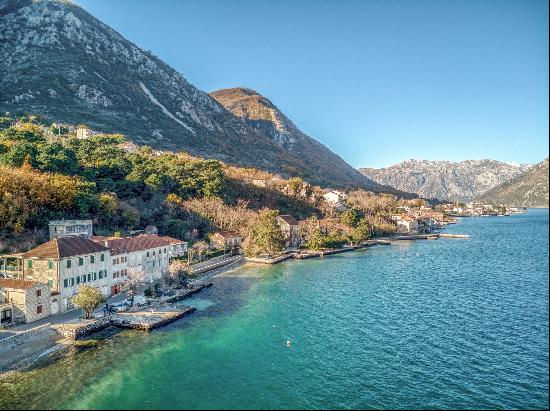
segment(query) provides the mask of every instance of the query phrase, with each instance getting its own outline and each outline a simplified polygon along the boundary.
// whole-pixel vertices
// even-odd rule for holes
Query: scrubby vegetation
[[[399,203],[393,195],[378,195],[359,190],[349,194],[350,210],[339,214],[323,201],[321,188],[307,184],[299,178],[286,179],[258,170],[230,166],[218,161],[196,158],[184,153],[158,152],[146,146],[139,147],[129,142],[121,135],[95,135],[85,139],[77,139],[70,127],[39,124],[30,119],[16,121],[0,117],[0,248],[10,248],[10,238],[19,244],[29,245],[28,236],[43,242],[48,220],[66,218],[92,218],[97,233],[124,235],[130,230],[150,224],[156,225],[162,233],[183,239],[200,240],[213,230],[239,231],[245,239],[245,245],[253,252],[271,252],[277,249],[278,240],[265,235],[275,215],[273,210],[292,215],[301,220],[309,219],[303,230],[307,245],[312,248],[330,247],[347,242],[354,243],[373,235],[391,232],[394,228],[389,217]]]

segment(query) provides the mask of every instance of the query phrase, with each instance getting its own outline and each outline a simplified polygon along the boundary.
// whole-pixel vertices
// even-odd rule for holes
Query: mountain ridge
[[[437,161],[409,159],[392,166],[378,169],[372,168],[360,168],[359,171],[380,184],[391,186],[399,190],[415,193],[426,198],[436,198],[440,200],[463,201],[469,201],[479,196],[484,192],[517,176],[529,169],[532,165],[513,165],[491,159],[473,160],[466,160],[458,162],[441,160]]]
[[[534,207],[543,207],[547,208],[549,205],[549,161],[547,157],[541,162],[535,165],[516,177],[483,193],[477,200],[480,201],[486,201],[509,206]]]
[[[191,154],[220,160],[236,165],[260,168],[286,176],[299,176],[311,182],[338,187],[360,187],[375,191],[384,191],[384,187],[363,176],[338,156],[316,141],[313,148],[337,162],[332,168],[330,164],[307,164],[303,154],[278,143],[230,112],[209,95],[192,85],[179,72],[151,53],[139,47],[77,5],[65,0],[4,0],[0,5],[0,68],[4,74],[0,80],[0,111],[15,114],[38,114],[51,121],[70,123],[83,123],[95,130],[108,133],[121,132],[137,143],[159,149],[187,152]]]
[[[302,160],[314,167],[315,171],[322,174],[327,172],[327,167],[337,168],[343,174],[348,175],[350,179],[356,179],[360,174],[356,169],[351,170],[342,158],[328,149],[321,143],[312,138],[303,132],[269,99],[251,88],[236,87],[217,90],[209,93],[215,100],[236,116],[244,121],[258,133],[265,136],[281,147],[290,152],[300,153]]]

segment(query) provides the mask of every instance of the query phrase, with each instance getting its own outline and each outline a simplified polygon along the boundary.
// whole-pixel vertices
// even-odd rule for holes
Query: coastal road
[[[18,326],[0,331],[0,341],[16,333],[28,330],[48,323],[57,324],[68,322],[77,319],[82,316],[82,309],[74,309],[64,313],[44,318],[40,320]],[[106,302],[110,304],[122,302],[126,298],[126,294],[122,293],[108,299]],[[103,303],[93,314],[103,314],[102,310],[104,306]]]

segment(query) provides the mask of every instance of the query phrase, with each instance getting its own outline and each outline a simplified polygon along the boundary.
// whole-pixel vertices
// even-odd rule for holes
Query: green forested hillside
[[[180,153],[154,151],[149,147],[129,144],[122,135],[97,135],[80,140],[66,127],[57,127],[38,123],[34,120],[17,121],[4,117],[0,122],[0,248],[19,249],[21,245],[45,240],[47,223],[50,219],[71,218],[93,218],[96,233],[103,234],[123,233],[150,224],[157,225],[162,233],[184,239],[198,239],[215,229],[238,230],[246,237],[259,217],[261,210],[268,208],[303,219],[311,217],[334,221],[333,228],[341,235],[369,226],[369,233],[391,226],[389,216],[398,203],[394,196],[382,194],[370,194],[360,190],[365,200],[357,206],[357,218],[343,228],[339,223],[339,216],[327,208],[322,199],[323,189],[309,185],[299,178],[286,180],[262,171],[231,166],[215,160],[207,160]],[[271,182],[268,186],[253,186],[251,179]]]

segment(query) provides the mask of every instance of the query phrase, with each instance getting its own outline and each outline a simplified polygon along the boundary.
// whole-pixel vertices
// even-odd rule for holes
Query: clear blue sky
[[[79,5],[141,47],[150,50],[180,72],[193,84],[205,91],[238,86],[253,88],[272,100],[299,128],[326,145],[354,166],[382,167],[410,158],[457,160],[491,158],[508,162],[538,162],[548,155],[548,2],[533,0],[434,0],[324,1],[202,0],[75,0]]]

